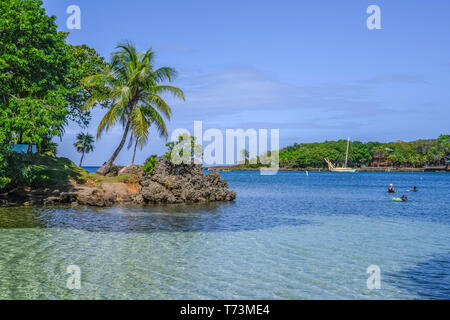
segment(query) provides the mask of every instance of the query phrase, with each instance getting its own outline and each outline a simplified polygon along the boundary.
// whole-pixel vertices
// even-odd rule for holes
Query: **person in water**
[[[402,195],[401,200],[405,202],[406,200],[407,202],[407,197],[404,195]]]
[[[413,191],[413,192],[417,192],[418,191],[416,186],[414,186]]]
[[[388,187],[388,192],[391,193],[395,193],[396,192],[394,188],[393,189],[393,184],[390,184],[389,189]]]

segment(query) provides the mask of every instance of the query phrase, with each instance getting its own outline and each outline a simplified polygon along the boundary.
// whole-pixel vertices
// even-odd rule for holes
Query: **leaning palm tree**
[[[132,164],[134,164],[137,147],[139,144],[140,150],[147,143],[149,135],[149,129],[152,123],[154,123],[161,138],[162,137],[167,138],[168,132],[164,120],[161,116],[155,109],[144,106],[139,105],[135,109],[132,114],[131,118],[132,124],[132,132],[128,148],[129,150],[134,140],[134,148],[132,160]]]
[[[94,141],[94,137],[91,135],[87,133],[79,133],[76,137],[76,142],[74,143],[74,147],[76,148],[78,152],[82,153],[79,166],[81,167],[82,166],[82,162],[84,158],[85,153],[88,153],[94,149],[93,145]]]
[[[124,145],[130,130],[136,127],[138,121],[154,122],[165,128],[163,117],[170,119],[171,108],[160,95],[166,93],[170,93],[176,97],[184,100],[183,91],[174,86],[159,84],[165,81],[172,81],[176,75],[176,71],[169,67],[154,68],[154,61],[155,53],[150,49],[143,53],[138,53],[134,45],[130,43],[117,46],[118,51],[112,54],[110,66],[99,74],[85,78],[83,82],[88,87],[96,87],[100,89],[86,102],[84,109],[92,108],[96,103],[109,102],[109,109],[101,121],[97,131],[98,139],[104,131],[108,131],[119,122],[123,125],[124,131],[119,145],[110,157],[101,168],[97,170],[98,174],[104,175],[108,173],[114,161],[122,149]],[[146,128],[148,133],[149,126],[141,126],[142,131]],[[142,139],[141,135],[135,137]],[[158,120],[154,121],[158,115]]]

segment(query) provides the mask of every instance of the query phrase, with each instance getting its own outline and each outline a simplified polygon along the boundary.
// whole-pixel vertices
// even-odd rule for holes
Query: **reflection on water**
[[[233,219],[229,216],[222,216],[220,212],[231,209],[235,203],[210,203],[208,204],[183,204],[160,206],[127,206],[107,208],[96,208],[84,207],[80,208],[64,207],[42,208],[0,208],[0,228],[68,228],[96,232],[161,232],[184,231],[224,232],[253,230],[283,226],[294,226],[312,222],[294,217],[274,217],[269,220],[259,217],[251,217],[239,220]]]
[[[256,299],[279,299],[424,298],[441,299],[450,298],[449,252],[450,240],[449,180],[446,174],[378,174],[336,175],[325,173],[310,173],[309,177],[295,172],[263,177],[251,172],[226,172],[225,177],[238,196],[235,202],[226,203],[137,207],[91,208],[84,207],[0,208],[0,299],[106,299]],[[411,184],[419,186],[420,193],[408,193],[409,203],[392,203],[384,187],[392,182],[405,194]],[[380,266],[382,274],[382,290],[371,291],[366,288],[366,268],[373,263]],[[67,265],[79,265],[82,271],[82,289],[71,291],[65,287]]]
[[[397,286],[402,288],[409,289],[413,288],[420,299],[450,299],[450,253],[445,254],[439,254],[434,256],[428,260],[419,263],[410,269],[404,270],[396,274],[391,274]],[[436,293],[440,293],[437,296]]]

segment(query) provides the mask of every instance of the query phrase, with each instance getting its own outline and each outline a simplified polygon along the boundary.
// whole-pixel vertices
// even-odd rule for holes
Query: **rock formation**
[[[164,158],[160,157],[153,173],[144,173],[140,180],[141,188],[135,198],[138,201],[154,203],[172,203],[195,202],[220,201],[230,201],[236,198],[236,194],[234,191],[229,191],[227,182],[221,179],[220,175],[216,170],[205,175],[203,173],[201,164],[184,164],[174,165]]]
[[[127,176],[122,182],[102,183],[98,186],[93,187],[85,185],[68,185],[60,190],[53,190],[46,188],[35,189],[25,188],[17,188],[8,192],[0,195],[0,206],[17,205],[52,205],[62,203],[69,203],[73,205],[108,206],[119,204],[133,204],[142,205],[150,203],[176,203],[222,201],[230,201],[236,198],[235,191],[229,191],[227,182],[221,179],[219,172],[213,171],[205,175],[200,164],[184,164],[174,165],[164,158],[160,157],[152,173],[145,173],[140,166],[132,165],[121,168],[115,166],[114,173],[119,176]]]

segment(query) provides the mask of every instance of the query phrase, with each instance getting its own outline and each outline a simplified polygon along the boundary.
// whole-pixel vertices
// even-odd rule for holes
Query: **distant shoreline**
[[[450,170],[445,168],[406,168],[384,167],[366,167],[362,168],[358,168],[356,172],[450,172]],[[231,166],[206,166],[203,168],[207,170],[234,171],[259,171],[261,168],[251,168]],[[326,168],[298,168],[282,167],[277,170],[280,171],[292,171],[294,172],[299,171],[322,172],[326,172],[330,171]],[[83,166],[82,168],[90,172],[95,172],[100,166]]]
[[[406,168],[384,167],[366,167],[362,168],[358,168],[356,172],[450,172],[450,170],[445,168]],[[261,168],[252,168],[232,166],[212,166],[210,167],[204,167],[208,170],[233,171],[259,171]],[[326,172],[330,171],[326,168],[298,168],[282,167],[277,170],[280,171],[297,171]]]

